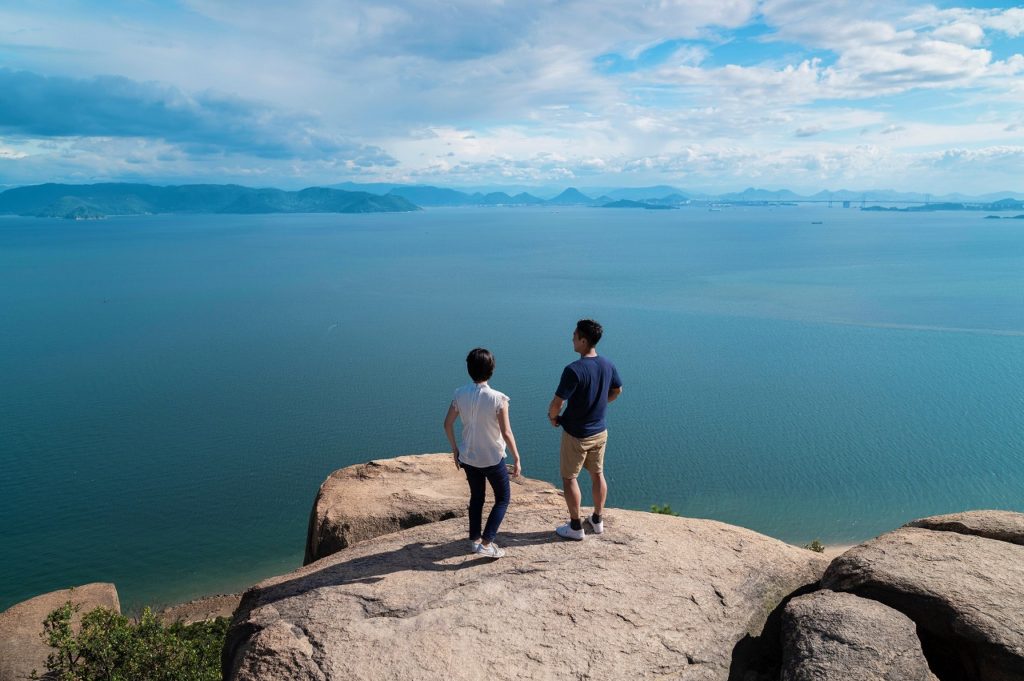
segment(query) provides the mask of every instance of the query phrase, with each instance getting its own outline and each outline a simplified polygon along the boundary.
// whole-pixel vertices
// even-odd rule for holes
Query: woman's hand
[[[459,455],[457,451],[453,453],[453,459],[457,470],[462,468],[461,467],[459,460]]]
[[[521,468],[521,464],[519,461],[515,461],[513,465],[510,473],[510,477],[515,478],[520,477],[522,471]]]

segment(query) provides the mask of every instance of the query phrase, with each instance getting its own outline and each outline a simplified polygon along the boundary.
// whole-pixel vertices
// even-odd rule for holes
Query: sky
[[[706,192],[738,191],[748,187],[799,191],[891,189],[934,193],[1024,191],[1024,5],[982,2],[933,4],[899,0],[659,0],[473,0],[378,2],[316,0],[6,1],[0,4],[0,185],[129,181],[168,184],[215,182],[291,188],[347,182],[398,182],[446,186],[631,187],[664,184]]]

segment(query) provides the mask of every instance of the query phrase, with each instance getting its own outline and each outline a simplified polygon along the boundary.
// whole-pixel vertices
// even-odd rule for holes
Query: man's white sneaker
[[[499,547],[496,543],[492,542],[490,545],[484,546],[482,543],[478,545],[477,554],[486,557],[495,558],[495,559],[503,557],[505,555],[505,551]]]
[[[603,520],[595,523],[592,516],[588,516],[585,520],[591,527],[594,534],[602,534],[604,530]]]
[[[585,539],[585,533],[583,529],[576,530],[571,528],[571,523],[567,523],[556,528],[556,533],[560,536],[567,539],[579,541]]]

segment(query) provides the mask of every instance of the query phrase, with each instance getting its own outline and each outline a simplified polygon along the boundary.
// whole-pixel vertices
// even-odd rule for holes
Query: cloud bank
[[[620,3],[601,0],[436,2],[423,0],[387,3],[300,0],[286,5],[262,0],[241,5],[192,0],[181,6],[76,4],[60,14],[41,8],[0,9],[0,40],[8,56],[0,76],[0,183],[133,179],[255,182],[285,186],[332,183],[353,179],[476,185],[487,183],[609,185],[668,183],[724,192],[757,183],[808,191],[838,185],[942,191],[1020,190],[1024,121],[1018,105],[1024,95],[1024,7],[942,7],[915,2],[756,0]]]

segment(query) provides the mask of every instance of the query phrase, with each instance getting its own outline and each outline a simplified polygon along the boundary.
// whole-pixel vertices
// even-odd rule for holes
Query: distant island
[[[786,190],[747,189],[741,192],[716,195],[682,191],[670,186],[592,189],[590,195],[572,186],[552,195],[553,190],[537,189],[549,199],[523,191],[513,194],[488,188],[473,192],[444,187],[379,183],[357,184],[348,182],[326,187],[311,187],[297,191],[229,185],[203,184],[171,186],[125,183],[77,185],[55,183],[11,188],[0,193],[0,214],[85,220],[101,219],[107,216],[186,213],[197,214],[342,213],[405,212],[438,207],[580,207],[659,210],[687,207],[717,211],[723,208],[790,207],[806,204],[870,211],[903,212],[1024,210],[1024,196],[1009,192],[975,197],[953,194],[932,200],[932,196],[881,190],[869,192],[825,191],[805,197]]]
[[[861,209],[866,211],[903,212],[965,211],[988,211],[1017,210],[1024,209],[1024,201],[1010,198],[1006,198],[994,202],[986,203],[951,202],[929,203],[918,206],[910,206],[902,208],[896,207],[869,206]]]
[[[88,185],[48,184],[13,188],[0,193],[0,214],[41,217],[53,217],[80,220],[102,218],[108,216],[180,213],[251,214],[282,213],[348,213],[403,212],[420,210],[419,206],[401,196],[382,196],[365,192],[355,192],[314,186],[297,192],[274,189],[257,189],[234,185],[203,184],[160,187],[146,184],[106,183]]]
[[[670,205],[645,201],[638,201],[623,199],[601,205],[602,208],[630,208],[653,209],[671,209],[675,207]]]

